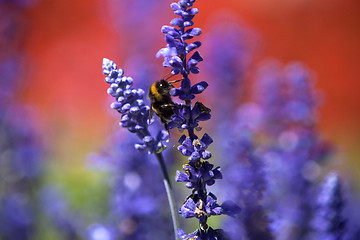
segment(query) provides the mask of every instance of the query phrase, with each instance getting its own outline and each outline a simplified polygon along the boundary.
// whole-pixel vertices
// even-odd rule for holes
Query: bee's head
[[[172,86],[171,85],[169,82],[163,79],[159,81],[157,85],[157,89],[160,94],[165,94],[169,93],[170,90]]]

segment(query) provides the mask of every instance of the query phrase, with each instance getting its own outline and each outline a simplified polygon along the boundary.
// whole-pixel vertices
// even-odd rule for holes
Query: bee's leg
[[[153,103],[150,104],[149,114],[148,121],[148,126],[149,124],[150,126],[151,120],[153,117],[153,112],[154,114],[153,107]]]

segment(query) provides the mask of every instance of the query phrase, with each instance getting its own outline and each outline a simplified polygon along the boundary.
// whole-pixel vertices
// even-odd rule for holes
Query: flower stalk
[[[166,167],[162,153],[156,153],[155,155],[157,159],[162,171],[164,184],[166,191],[169,204],[173,226],[175,236],[175,240],[178,239],[176,234],[179,227],[178,220],[178,216],[176,213],[176,204],[175,200],[174,193]]]

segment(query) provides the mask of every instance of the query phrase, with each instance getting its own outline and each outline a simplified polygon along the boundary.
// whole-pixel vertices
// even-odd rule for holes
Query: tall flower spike
[[[224,118],[231,118],[231,115],[237,104],[242,97],[242,92],[244,88],[245,76],[249,69],[249,67],[257,40],[255,34],[251,31],[231,21],[224,21],[221,17],[215,19],[215,23],[204,38],[207,41],[205,53],[206,63],[204,63],[210,84],[213,84],[212,90],[213,100],[213,105],[218,108],[217,113],[221,118],[217,121],[224,122]],[[225,125],[228,124],[227,119],[225,119]],[[222,101],[217,100],[221,97]],[[221,81],[216,80],[221,79]]]
[[[37,221],[35,209],[38,204],[35,197],[38,193],[34,190],[39,186],[43,171],[43,161],[44,151],[38,133],[38,129],[33,127],[36,119],[32,119],[32,115],[26,107],[14,103],[4,109],[0,106],[0,153],[0,177],[2,184],[0,191],[0,239],[33,239]],[[23,121],[25,116],[28,121]]]
[[[268,177],[266,194],[264,206],[269,209],[269,216],[272,220],[271,225],[276,239],[306,239],[311,235],[312,227],[310,223],[314,215],[316,180],[320,171],[320,165],[332,150],[323,141],[316,130],[316,123],[314,118],[307,113],[315,114],[317,106],[318,93],[313,87],[313,78],[308,70],[298,63],[292,63],[284,67],[277,63],[271,62],[262,67],[259,76],[257,87],[259,105],[263,112],[264,120],[261,127],[264,132],[264,136],[271,144],[263,148],[266,166],[265,170]],[[294,110],[299,106],[299,110]],[[303,96],[307,96],[304,100]]]
[[[25,92],[28,82],[23,80],[23,68],[25,59],[21,49],[26,35],[24,31],[26,22],[25,17],[26,7],[32,5],[31,1],[0,1],[0,239],[35,239],[38,232],[38,218],[39,212],[36,211],[40,205],[37,199],[37,192],[43,176],[45,150],[41,136],[40,128],[37,128],[39,121],[38,117],[34,115],[33,106],[26,106],[20,96]]]
[[[170,92],[171,96],[176,96],[185,102],[177,105],[174,109],[174,114],[168,124],[168,128],[177,128],[182,132],[187,129],[187,135],[180,136],[178,149],[184,156],[188,157],[189,162],[183,166],[183,172],[178,170],[174,181],[181,182],[185,182],[185,186],[194,190],[188,197],[178,212],[185,218],[197,218],[199,223],[199,229],[192,233],[187,235],[182,230],[178,230],[178,236],[182,239],[220,239],[223,234],[221,230],[215,230],[207,225],[207,220],[211,215],[232,214],[240,209],[233,204],[227,201],[224,207],[217,203],[217,199],[215,195],[207,191],[206,186],[210,186],[214,184],[216,179],[221,179],[222,175],[219,167],[215,167],[207,161],[212,157],[211,152],[207,150],[208,146],[213,142],[212,138],[206,133],[200,138],[196,135],[195,130],[200,130],[199,123],[211,119],[210,109],[202,103],[198,102],[192,105],[195,95],[202,93],[208,87],[208,83],[204,81],[192,85],[189,76],[191,73],[195,74],[199,73],[198,62],[204,61],[199,52],[194,50],[201,46],[201,42],[197,41],[189,43],[187,41],[201,34],[201,29],[193,27],[193,18],[199,12],[197,8],[191,8],[196,0],[181,0],[177,3],[172,3],[171,6],[175,13],[180,18],[175,18],[169,23],[173,26],[163,26],[161,30],[165,35],[166,47],[159,50],[155,57],[164,57],[163,66],[172,68],[172,75],[182,74],[182,79],[180,88],[173,88]]]
[[[274,239],[269,227],[269,220],[267,216],[264,207],[262,206],[263,196],[266,189],[266,182],[264,170],[264,160],[261,154],[258,153],[256,146],[254,142],[253,132],[249,130],[241,118],[237,118],[230,128],[235,130],[230,136],[228,141],[225,141],[224,151],[223,156],[226,164],[224,168],[225,175],[224,182],[221,182],[223,193],[228,199],[236,199],[236,201],[242,208],[242,212],[234,218],[226,219],[223,224],[225,230],[227,230],[231,239],[236,240],[241,233],[246,236],[246,239],[266,240],[270,240]]]

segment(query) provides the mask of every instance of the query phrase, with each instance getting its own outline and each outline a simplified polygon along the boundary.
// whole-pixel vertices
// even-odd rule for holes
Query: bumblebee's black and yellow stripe
[[[171,117],[174,113],[173,109],[176,105],[175,104],[172,100],[169,92],[172,87],[171,83],[163,79],[161,80],[156,82],[151,85],[150,90],[148,95],[151,101],[150,111],[149,116],[150,120],[153,116],[153,111],[160,118],[161,122],[165,124],[165,129],[168,130],[167,124],[171,119]]]

